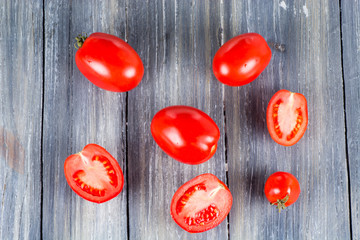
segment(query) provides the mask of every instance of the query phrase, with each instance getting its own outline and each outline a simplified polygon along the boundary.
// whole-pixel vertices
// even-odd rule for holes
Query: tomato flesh
[[[126,92],[136,87],[142,79],[144,72],[143,64],[139,56],[133,48],[127,43],[118,37],[104,33],[93,33],[88,37],[77,51],[75,57],[76,64],[81,73],[90,81],[97,86],[109,91],[120,92]]]
[[[161,149],[174,159],[187,164],[200,164],[210,159],[215,154],[217,147],[217,143],[220,137],[220,132],[215,122],[206,114],[198,109],[187,106],[170,106],[159,111],[153,118],[151,125],[151,132],[154,139]]]
[[[270,203],[279,207],[279,211],[291,205],[296,202],[300,194],[300,185],[296,177],[289,173],[285,172],[276,172],[270,175],[265,184],[264,191],[267,198]]]
[[[98,145],[94,144],[89,144],[79,153],[71,155],[65,160],[64,169],[66,179],[69,185],[77,194],[85,199],[93,202],[100,203],[107,201],[118,195],[121,191],[123,187],[123,173],[118,163],[105,149]]]
[[[223,83],[230,86],[241,86],[249,83],[256,79],[267,66],[270,62],[272,53],[265,39],[260,35],[256,33],[246,33],[235,37],[226,42],[216,53],[213,60],[213,71],[216,78]]]
[[[220,224],[227,216],[232,206],[232,195],[226,185],[215,176],[211,174],[202,174],[191,180],[186,183],[177,190],[173,197],[171,205],[171,214],[176,223],[185,230],[192,233],[199,232],[203,232],[213,228]]]
[[[267,124],[270,135],[274,141],[280,144],[285,146],[289,146],[293,145],[299,141],[304,134],[306,130],[308,122],[307,103],[306,98],[302,94],[298,93],[294,93],[287,90],[280,90],[272,97],[268,105],[267,112]]]

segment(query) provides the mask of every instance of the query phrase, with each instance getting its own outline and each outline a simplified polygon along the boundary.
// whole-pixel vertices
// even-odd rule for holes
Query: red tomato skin
[[[117,196],[122,191],[124,183],[124,179],[122,170],[115,158],[102,147],[96,144],[89,144],[84,147],[82,151],[78,153],[70,155],[64,162],[64,171],[65,177],[69,185],[74,192],[79,196],[86,200],[96,203],[102,203],[110,200]],[[117,174],[117,178],[118,186],[114,189],[109,190],[105,196],[100,197],[89,194],[85,192],[80,188],[76,184],[73,179],[73,174],[78,170],[77,167],[82,164],[79,160],[81,153],[86,159],[90,160],[93,155],[99,155],[107,157],[114,169]]]
[[[144,69],[143,64],[138,54],[131,46],[121,39],[113,35],[102,33],[93,33],[87,38],[83,44],[77,51],[75,55],[76,64],[81,73],[90,81],[97,86],[108,91],[119,92],[126,92],[138,86],[144,74]]]
[[[178,189],[175,193],[172,199],[170,207],[170,212],[173,219],[181,228],[188,232],[193,233],[198,233],[207,231],[219,225],[226,217],[229,213],[231,209],[233,201],[232,195],[228,187],[220,180],[214,175],[209,173],[205,173],[198,176],[192,179],[185,183],[180,187]],[[189,226],[185,224],[183,220],[176,212],[176,205],[179,199],[185,194],[186,190],[199,183],[205,183],[208,187],[211,185],[221,185],[224,190],[221,195],[227,201],[224,201],[225,206],[222,206],[220,215],[215,221],[208,225],[200,226]]]
[[[272,53],[265,39],[260,35],[256,33],[245,33],[235,37],[226,42],[216,53],[213,60],[213,71],[216,78],[223,83],[230,86],[241,86],[249,83],[256,79],[267,66],[271,59]]]
[[[217,143],[220,137],[220,132],[218,127],[214,121],[205,113],[198,109],[192,107],[179,105],[165,108],[156,113],[151,122],[151,132],[155,141],[163,151],[173,158],[183,163],[194,165],[196,164],[200,164],[210,159],[216,151],[217,147]]]
[[[173,158],[183,163],[195,165],[205,162],[211,158],[215,154],[217,147],[217,143],[220,137],[220,130],[214,121],[205,113],[194,107],[184,106],[179,105],[165,108],[156,113],[151,122],[151,132],[155,141],[163,151]]]
[[[269,102],[267,109],[267,113],[266,117],[267,125],[268,130],[271,137],[275,142],[283,146],[291,146],[295,144],[302,138],[306,131],[308,123],[308,116],[307,101],[304,95],[303,95],[299,93],[294,93],[284,89],[281,89],[273,95]],[[287,98],[291,95],[289,94],[294,94],[295,97],[299,103],[299,108],[300,106],[302,111],[303,122],[295,137],[288,141],[284,139],[279,138],[276,134],[275,132],[275,128],[274,124],[272,120],[272,107],[276,102],[278,100],[283,98]]]
[[[285,172],[276,172],[271,175],[270,175],[265,184],[264,191],[267,198],[270,203],[274,203],[285,198],[287,194],[288,196],[289,194],[289,199],[285,204],[286,208],[296,202],[301,192],[299,183],[295,176],[289,173]]]

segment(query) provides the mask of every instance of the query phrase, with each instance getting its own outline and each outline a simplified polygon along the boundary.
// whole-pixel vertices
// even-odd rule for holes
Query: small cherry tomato
[[[187,164],[200,164],[210,159],[216,151],[217,147],[217,143],[220,137],[220,132],[215,122],[206,114],[198,109],[187,106],[170,106],[159,111],[153,118],[151,124],[151,132],[154,139],[161,149],[174,159]]]
[[[196,177],[187,182],[176,191],[172,199],[170,208],[171,216],[178,225],[185,230],[191,233],[203,232],[213,228],[220,224],[227,216],[231,208],[233,199],[230,191],[227,186],[212,174],[206,173],[208,174],[203,174]]]
[[[223,83],[230,86],[241,86],[249,83],[256,79],[267,66],[271,59],[272,53],[265,39],[260,35],[256,33],[246,33],[235,37],[226,42],[216,53],[213,60],[213,71],[216,78]]]
[[[88,38],[80,35],[76,38],[79,49],[77,51],[75,57],[76,64],[81,73],[90,81],[97,86],[106,90],[117,92],[126,92],[136,87],[142,79],[144,72],[143,64],[139,56],[131,46],[121,39],[112,35],[104,33],[93,33]]]
[[[273,140],[279,144],[285,146],[289,146],[293,145],[299,141],[302,137],[307,129],[308,119],[307,103],[306,99],[302,94],[298,93],[294,93],[287,90],[280,90],[274,94],[269,103],[267,109],[267,113],[266,117],[268,130]]]
[[[276,205],[279,210],[279,212],[292,204],[296,202],[300,194],[300,186],[298,181],[292,174],[285,172],[276,172],[270,175],[265,184],[264,191],[267,198],[271,205]]]
[[[70,187],[81,197],[92,202],[101,203],[109,200],[117,196],[123,188],[124,180],[122,171],[116,159],[101,146],[94,144],[87,144],[81,152],[71,155],[65,160],[64,167],[64,171],[66,179]]]

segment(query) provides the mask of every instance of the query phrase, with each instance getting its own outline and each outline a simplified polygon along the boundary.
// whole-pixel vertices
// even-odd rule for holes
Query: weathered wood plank
[[[125,6],[123,2],[113,1],[45,1],[45,79],[44,132],[43,155],[44,159],[43,178],[44,193],[43,206],[43,239],[127,239],[127,192],[125,187],[118,197],[100,205],[86,201],[75,194],[66,183],[63,170],[64,161],[68,155],[81,151],[84,146],[89,143],[96,143],[106,148],[118,161],[125,174],[126,172],[126,118],[125,114],[126,104],[126,94],[109,92],[98,88],[88,81],[78,70],[75,63],[74,56],[76,51],[73,46],[75,37],[80,33],[85,32],[90,33],[99,31],[109,33],[124,38],[126,25]]]
[[[350,239],[348,189],[345,147],[343,97],[341,65],[341,55],[339,5],[337,1],[265,1],[224,1],[224,41],[239,34],[249,32],[258,32],[270,42],[285,44],[286,48],[285,53],[273,50],[273,57],[267,69],[251,84],[237,88],[225,87],[225,95],[227,140],[228,146],[229,182],[230,188],[236,200],[230,215],[230,239]],[[308,100],[309,122],[308,129],[303,138],[293,147],[283,147],[274,142],[269,136],[265,120],[267,104],[273,94],[280,89],[286,89],[304,94]],[[269,206],[263,192],[264,185],[268,176],[277,171],[287,171],[295,175],[299,180],[302,190],[299,200],[280,215],[274,207]]]
[[[216,228],[205,233],[197,234],[190,234],[181,229],[172,219],[170,213],[170,205],[173,194],[183,183],[200,174],[209,172],[214,174],[225,182],[225,161],[222,87],[213,77],[211,67],[212,58],[218,46],[218,30],[220,26],[220,1],[150,1],[146,2],[139,0],[137,1],[128,1],[128,43],[137,50],[145,65],[145,72],[144,79],[137,88],[129,92],[128,110],[128,149],[129,205],[130,239],[227,239],[227,225],[226,220]],[[199,108],[211,116],[218,125],[222,134],[217,151],[214,157],[207,162],[200,165],[192,166],[183,164],[169,157],[157,146],[150,133],[150,123],[155,113],[165,107],[171,105],[189,105]]]
[[[41,195],[41,131],[42,109],[43,71],[43,16],[42,1],[36,1],[30,5],[22,1],[2,1],[0,5],[0,204],[0,239],[40,239]]]
[[[360,107],[360,67],[360,1],[341,1],[342,27],[343,62],[344,81],[345,89],[346,111],[347,143],[349,167],[351,204],[352,224],[352,229],[353,239],[360,239],[360,146]]]

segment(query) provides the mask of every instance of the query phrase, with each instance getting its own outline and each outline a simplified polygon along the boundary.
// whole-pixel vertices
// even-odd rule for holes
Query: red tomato
[[[101,146],[94,144],[87,144],[81,152],[71,155],[65,160],[64,167],[64,171],[66,179],[70,187],[81,197],[92,202],[101,203],[109,200],[117,196],[122,191],[124,180],[122,171],[116,159],[111,155]]]
[[[306,130],[308,122],[308,118],[307,103],[306,98],[302,94],[298,93],[294,93],[287,90],[280,90],[274,94],[269,103],[267,109],[267,125],[270,135],[275,142],[284,146],[289,146],[293,145],[299,141],[304,134]]]
[[[170,106],[159,111],[153,118],[151,125],[151,132],[154,139],[161,149],[173,158],[181,162],[188,164],[200,164],[210,159],[216,151],[220,133],[219,129],[214,121],[205,113],[195,108],[187,106]]]
[[[272,53],[267,43],[263,37],[256,33],[247,33],[235,37],[226,42],[216,53],[213,62],[213,71],[216,78],[223,83],[230,86],[241,86],[249,83],[256,79],[267,66],[271,59]]]
[[[203,232],[213,228],[220,224],[227,216],[231,208],[233,199],[230,191],[227,186],[212,174],[207,173],[198,176],[187,182],[176,191],[172,199],[170,211],[171,211],[171,216],[178,225],[185,230],[192,233]]]
[[[104,33],[94,33],[86,38],[81,36],[77,37],[79,49],[77,51],[75,57],[76,64],[82,74],[90,81],[97,86],[106,90],[117,92],[123,92],[128,91],[136,87],[142,79],[144,72],[143,64],[140,58],[136,52],[131,46],[121,39],[112,35]]]
[[[298,181],[292,174],[285,172],[276,172],[271,175],[267,180],[265,184],[264,191],[267,198],[271,205],[276,205],[279,210],[279,212],[292,204],[297,201],[300,194],[300,186]]]

